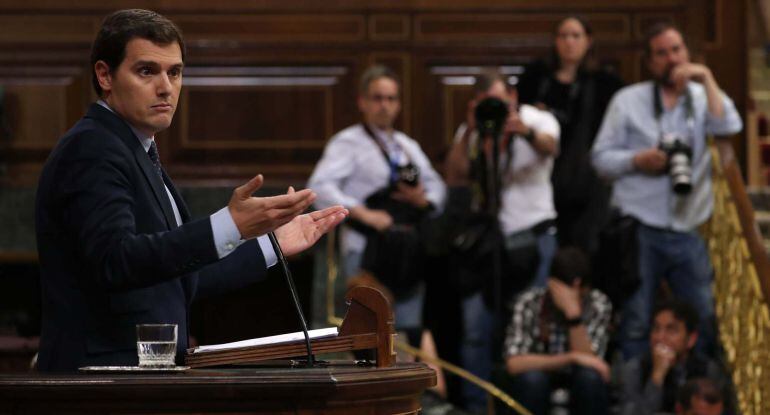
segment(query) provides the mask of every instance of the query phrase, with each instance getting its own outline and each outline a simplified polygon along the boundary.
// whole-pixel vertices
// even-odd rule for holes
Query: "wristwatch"
[[[581,316],[579,316],[574,318],[568,319],[565,320],[566,325],[571,328],[579,325],[583,324],[583,321]]]

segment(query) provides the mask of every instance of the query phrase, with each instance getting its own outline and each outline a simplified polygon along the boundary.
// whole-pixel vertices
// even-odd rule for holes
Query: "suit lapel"
[[[179,209],[179,215],[182,219],[182,223],[187,223],[190,219],[190,213],[181,195],[172,181],[170,177],[166,174],[166,170],[162,170],[163,174],[163,180],[166,184],[166,186],[174,199],[174,203],[176,203],[176,208]],[[198,279],[197,274],[193,275],[187,275],[179,279],[187,299],[187,305],[191,304],[193,299],[195,296],[195,290],[198,284]],[[190,320],[188,315],[188,321]]]
[[[156,173],[153,165],[146,152],[140,142],[126,122],[116,114],[98,104],[94,103],[90,107],[86,117],[94,119],[103,124],[111,131],[117,135],[132,151],[139,167],[153,192],[156,200],[163,213],[166,223],[167,229],[172,229],[177,227],[176,222],[170,202],[161,179]]]
[[[166,172],[162,170],[164,181],[176,204],[183,224],[191,220],[189,211],[182,197]],[[197,277],[192,275],[188,275],[180,279],[181,284],[186,296],[188,305],[192,302],[197,284]]]

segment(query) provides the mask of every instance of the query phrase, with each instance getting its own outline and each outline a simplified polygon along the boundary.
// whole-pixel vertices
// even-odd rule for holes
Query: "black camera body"
[[[663,134],[658,148],[668,155],[668,164],[667,168],[671,181],[673,191],[678,194],[683,195],[689,194],[692,188],[692,148],[687,144],[685,138],[676,134]]]
[[[507,103],[497,98],[489,97],[479,102],[476,107],[475,114],[477,128],[481,137],[486,137],[488,136],[497,137],[502,129],[509,113]]]
[[[420,171],[417,166],[410,162],[406,165],[397,167],[396,172],[396,182],[400,182],[413,187],[419,183],[420,175]]]

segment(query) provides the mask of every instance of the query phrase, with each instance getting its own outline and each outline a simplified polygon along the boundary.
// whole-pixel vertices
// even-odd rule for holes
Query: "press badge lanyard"
[[[377,145],[390,168],[390,183],[396,183],[399,179],[399,166],[400,168],[399,160],[394,157],[391,157],[387,151],[384,145],[381,141],[374,133],[366,123],[362,123],[363,128],[367,134]],[[410,164],[410,159],[406,151],[394,140],[395,146],[400,152],[406,160],[406,165]]]
[[[688,131],[688,135],[687,139],[691,141],[694,139],[695,126],[694,111],[694,107],[691,93],[689,88],[685,86],[685,97],[684,95],[685,102],[686,120]],[[653,84],[654,98],[654,111],[659,133],[659,139],[662,140],[664,132],[662,124],[663,104],[658,83],[654,82]],[[690,143],[691,145],[695,143]]]

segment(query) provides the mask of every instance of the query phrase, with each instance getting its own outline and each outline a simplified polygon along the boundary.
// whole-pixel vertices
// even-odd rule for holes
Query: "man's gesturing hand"
[[[298,253],[312,246],[324,234],[334,227],[341,223],[348,214],[348,210],[341,206],[333,206],[322,210],[300,215],[296,217],[288,223],[275,230],[275,234],[279,244],[283,252],[287,257]],[[294,188],[289,188],[289,194],[294,194]]]
[[[262,174],[255,177],[245,184],[235,189],[228,205],[230,213],[243,239],[250,239],[268,233],[289,222],[311,205],[317,196],[309,189],[271,197],[253,197],[252,194],[260,188],[264,181]]]

